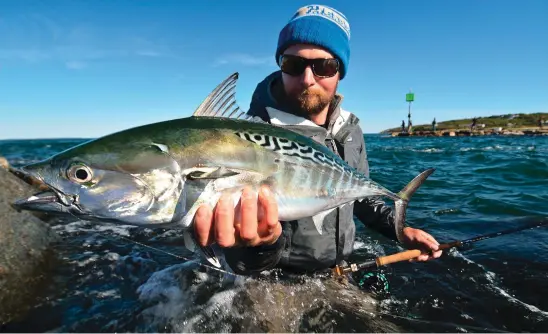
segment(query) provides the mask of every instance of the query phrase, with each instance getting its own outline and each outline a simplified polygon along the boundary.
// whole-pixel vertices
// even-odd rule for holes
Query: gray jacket
[[[295,272],[305,272],[322,271],[342,262],[351,254],[355,238],[355,230],[354,215],[367,226],[376,230],[391,239],[396,240],[392,210],[381,199],[371,199],[338,208],[327,215],[323,222],[323,233],[319,234],[316,230],[302,227],[311,224],[312,217],[296,221],[282,222],[283,232],[277,242],[269,246],[230,248],[224,250],[227,262],[236,273],[251,274],[276,267]],[[323,144],[342,158],[352,167],[369,176],[369,170],[363,133],[359,125],[359,119],[351,113],[341,108],[342,96],[336,95],[330,109],[328,121],[325,127],[319,126],[289,109],[283,102],[283,89],[281,85],[281,73],[278,71],[271,74],[258,85],[253,95],[248,114],[267,122],[281,126],[310,137],[318,142]]]

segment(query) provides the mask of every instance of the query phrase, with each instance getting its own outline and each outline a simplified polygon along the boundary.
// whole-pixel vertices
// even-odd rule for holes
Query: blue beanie
[[[296,44],[313,44],[325,48],[337,58],[341,61],[340,75],[340,79],[344,78],[348,68],[350,53],[350,28],[347,19],[343,14],[332,8],[321,5],[308,5],[299,9],[286,25],[280,32],[275,56],[278,66],[280,55],[290,46]]]

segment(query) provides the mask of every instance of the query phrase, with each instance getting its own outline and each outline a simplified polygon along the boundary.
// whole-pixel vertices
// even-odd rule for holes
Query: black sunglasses
[[[333,77],[339,71],[339,63],[338,59],[332,58],[325,58],[309,59],[298,56],[285,54],[281,56],[280,65],[282,72],[292,76],[298,76],[305,72],[306,67],[310,66],[314,75],[322,78]]]

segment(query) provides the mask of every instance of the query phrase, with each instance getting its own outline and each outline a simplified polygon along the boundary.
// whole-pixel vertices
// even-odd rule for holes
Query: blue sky
[[[0,138],[96,137],[136,125],[188,116],[219,82],[235,71],[241,72],[236,95],[240,105],[247,109],[255,84],[277,68],[273,57],[279,31],[298,8],[314,2],[297,0],[289,1],[138,1],[27,1],[5,0],[0,5]],[[411,88],[416,95],[413,111],[414,124],[430,123],[435,116],[438,121],[455,118],[522,112],[548,112],[548,19],[548,0],[511,1],[478,0],[419,1],[371,0],[367,1],[321,1],[344,13],[349,20],[352,33],[349,74],[340,84],[340,92],[345,96],[344,107],[359,116],[364,132],[371,133],[400,124],[407,115],[406,94]]]

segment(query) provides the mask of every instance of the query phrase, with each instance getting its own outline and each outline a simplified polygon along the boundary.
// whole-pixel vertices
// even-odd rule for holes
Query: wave
[[[524,302],[515,297],[498,285],[497,275],[491,271],[487,270],[484,266],[476,262],[471,260],[458,251],[454,249],[451,253],[452,256],[459,258],[463,260],[470,265],[475,266],[479,268],[484,272],[483,277],[487,279],[488,284],[486,286],[492,291],[497,293],[502,296],[508,301],[520,307],[522,307],[544,319],[548,319],[548,312],[540,309],[537,307]],[[472,277],[469,279],[473,279]]]

